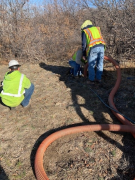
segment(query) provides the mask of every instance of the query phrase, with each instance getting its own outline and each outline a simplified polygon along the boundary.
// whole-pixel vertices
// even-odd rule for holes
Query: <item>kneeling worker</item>
[[[34,86],[30,81],[25,75],[20,73],[19,68],[21,65],[15,60],[11,60],[9,63],[9,71],[5,74],[4,79],[2,83],[3,89],[0,94],[1,100],[3,104],[11,108],[15,107],[21,104],[24,107],[28,107],[30,104],[30,100],[34,90]]]
[[[69,59],[69,64],[71,67],[70,73],[75,77],[79,76],[80,74],[79,75],[80,71],[82,75],[83,71],[82,73],[82,67],[84,67],[87,62],[86,60],[83,60],[82,55],[82,49],[79,48],[74,54],[70,60]]]

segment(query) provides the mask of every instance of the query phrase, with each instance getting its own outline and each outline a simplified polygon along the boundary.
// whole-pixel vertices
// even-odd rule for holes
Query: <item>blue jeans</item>
[[[99,47],[95,47],[91,48],[90,53],[89,51],[88,62],[88,67],[89,77],[88,77],[90,81],[94,81],[96,77],[96,81],[97,80],[101,80],[101,77],[103,72],[103,68],[104,54],[104,46],[97,46]],[[95,65],[96,67],[96,73],[95,72]],[[96,75],[95,77],[95,73]]]
[[[73,60],[69,60],[69,64],[73,69],[72,68],[71,72],[74,76],[78,76],[78,72],[80,69],[80,65],[78,64]]]
[[[21,103],[22,106],[24,107],[28,105],[31,97],[34,91],[34,86],[31,82],[31,85],[29,89],[25,89],[25,92],[23,101]]]

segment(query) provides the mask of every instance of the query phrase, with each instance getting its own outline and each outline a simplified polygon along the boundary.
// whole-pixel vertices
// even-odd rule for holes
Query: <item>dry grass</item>
[[[73,79],[69,76],[65,75],[68,69],[67,65],[60,62],[51,63],[51,60],[44,63],[32,65],[28,63],[21,66],[21,72],[27,75],[35,85],[35,91],[32,98],[32,107],[27,112],[20,106],[14,111],[5,112],[5,108],[0,105],[0,116],[1,120],[0,125],[0,135],[1,139],[0,150],[0,164],[1,168],[0,175],[0,180],[32,180],[36,179],[33,172],[35,154],[40,143],[50,134],[57,130],[77,124],[90,124],[113,123],[119,124],[119,122],[114,116],[111,111],[100,102],[96,95],[93,94],[90,89],[91,87],[83,82],[83,78]],[[135,141],[130,133],[118,133],[104,132],[96,133],[92,132],[90,133],[83,133],[64,137],[54,142],[46,151],[44,159],[44,166],[49,178],[51,179],[72,180],[83,179],[87,180],[91,179],[118,180],[122,179],[129,180],[133,179],[135,170],[134,149],[134,145]],[[122,81],[119,89],[115,96],[114,100],[117,108],[127,116],[134,120],[134,99],[135,85],[133,79],[127,79],[128,74],[123,73],[122,77]],[[92,87],[100,96],[107,104],[108,96],[116,80],[116,72],[113,72],[111,67],[106,67],[103,76],[103,86],[96,86]],[[1,71],[0,78],[2,80],[8,66],[2,65],[0,68]]]

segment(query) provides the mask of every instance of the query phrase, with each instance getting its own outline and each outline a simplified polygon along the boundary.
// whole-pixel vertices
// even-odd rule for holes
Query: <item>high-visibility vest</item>
[[[3,82],[3,89],[0,94],[1,99],[4,104],[11,107],[15,107],[19,105],[22,101],[24,98],[25,88],[28,89],[31,85],[31,83],[29,79],[23,74],[22,75],[19,71],[15,71],[11,73],[7,72],[5,75]]]
[[[87,63],[87,60],[83,60],[81,56],[81,60],[80,58],[81,62],[82,63],[78,63],[82,65],[83,65]],[[76,59],[77,53],[77,50],[72,57],[72,58],[75,62]]]
[[[18,89],[15,94],[7,92],[4,92],[2,89],[1,94],[4,95],[15,97],[21,97],[25,92],[25,90],[22,91],[24,92],[21,92],[22,88],[22,84],[24,76],[24,74],[21,74],[20,80],[19,83],[18,81],[19,85],[17,88],[15,87],[13,88],[17,89]]]
[[[101,44],[105,45],[105,42],[101,34],[100,27],[90,27],[92,28],[88,28],[83,30],[86,36],[86,46],[87,44],[86,51],[86,55],[88,56],[91,46],[92,47],[96,45]]]
[[[77,52],[76,51],[72,57],[72,58],[75,62],[76,59],[76,56]]]

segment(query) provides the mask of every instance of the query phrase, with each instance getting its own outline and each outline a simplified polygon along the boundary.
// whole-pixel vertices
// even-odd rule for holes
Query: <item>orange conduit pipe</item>
[[[38,180],[49,180],[46,173],[45,173],[43,165],[43,156],[45,151],[50,144],[57,139],[63,136],[76,133],[92,131],[99,131],[103,130],[116,131],[130,132],[135,133],[135,128],[133,126],[125,125],[117,125],[107,124],[103,124],[101,125],[86,125],[80,126],[69,128],[62,130],[56,132],[47,137],[41,144],[38,149],[36,154],[35,161],[35,171],[37,179]]]
[[[117,80],[115,84],[115,85],[111,91],[109,95],[108,100],[110,107],[111,107],[117,111],[118,111],[116,107],[115,106],[114,101],[113,103],[114,96],[118,89],[121,81],[121,71],[119,66],[117,62],[110,56],[106,57],[108,56],[104,56],[104,59],[109,61],[112,62],[115,67],[117,71]],[[113,114],[117,117],[118,121],[119,119],[121,123],[125,125],[129,125],[133,126],[134,125],[130,122],[124,117],[118,113],[116,113],[116,112],[112,110]],[[132,134],[135,139],[135,133],[132,133]]]
[[[98,125],[85,125],[81,126],[73,127],[58,131],[52,134],[45,139],[40,145],[36,153],[34,167],[35,165],[35,172],[37,180],[49,180],[46,173],[45,173],[43,165],[43,157],[45,152],[47,148],[52,142],[61,137],[66,135],[83,132],[96,131],[106,130],[110,131],[114,131],[131,132],[135,138],[135,127],[126,119],[122,116],[112,110],[112,111],[117,118],[125,125],[104,124]],[[114,96],[119,86],[121,79],[121,75],[120,68],[116,61],[110,56],[108,57],[106,56],[103,58],[113,63],[116,68],[117,72],[117,79],[116,83],[109,96],[108,100],[111,107],[117,110],[114,104],[113,99]],[[85,70],[87,70],[86,68]],[[135,180],[135,178],[133,179]]]
[[[118,111],[116,107],[115,106],[114,101],[113,103],[114,96],[118,89],[121,81],[121,71],[119,65],[116,61],[117,60],[115,60],[110,56],[104,56],[104,59],[110,62],[115,66],[117,74],[117,79],[115,85],[109,95],[108,100],[110,107],[111,107],[117,111]],[[113,113],[117,118],[118,119],[120,120],[122,124],[127,125],[134,125],[130,122],[124,117],[118,113],[116,113],[116,112],[112,110]],[[87,73],[88,63],[85,65],[84,72],[84,77],[87,77]],[[134,138],[135,138],[135,134],[132,134]]]

